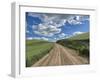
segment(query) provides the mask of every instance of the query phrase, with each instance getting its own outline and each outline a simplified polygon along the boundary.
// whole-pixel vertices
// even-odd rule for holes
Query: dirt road
[[[75,53],[77,52],[73,50],[68,48],[63,47],[63,46],[56,43],[55,42],[54,47],[50,52],[37,62],[31,66],[52,66],[65,65],[71,65],[76,64],[74,65],[81,64],[86,64],[89,62],[87,60],[77,55],[79,54]]]

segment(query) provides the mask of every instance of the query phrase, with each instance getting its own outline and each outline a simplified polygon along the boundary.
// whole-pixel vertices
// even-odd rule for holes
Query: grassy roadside
[[[84,34],[79,35],[71,37],[71,38],[59,40],[56,42],[66,47],[76,50],[79,54],[79,55],[88,59],[89,61],[89,54],[90,56],[89,51],[89,34],[88,33],[84,33]]]
[[[47,54],[53,47],[53,43],[45,41],[39,40],[27,40],[26,43],[26,67],[30,67],[31,66],[41,58]]]

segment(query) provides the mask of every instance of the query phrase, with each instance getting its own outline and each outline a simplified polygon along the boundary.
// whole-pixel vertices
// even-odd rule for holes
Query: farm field
[[[36,40],[27,40],[26,43],[26,67],[29,67],[36,62],[50,51],[53,47],[53,43],[47,42],[48,41]]]

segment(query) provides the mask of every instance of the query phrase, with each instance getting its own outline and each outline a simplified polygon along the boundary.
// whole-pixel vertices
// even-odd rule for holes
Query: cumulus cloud
[[[82,16],[71,16],[70,18],[69,16],[68,23],[72,25],[82,24],[81,17]]]
[[[74,35],[83,34],[85,32],[77,31],[72,34]]]
[[[36,30],[34,30],[34,33],[39,35],[48,36],[54,36],[52,35],[57,34],[61,32],[61,28],[59,28],[55,26],[45,23],[44,24],[40,24],[38,25]]]
[[[41,13],[36,13],[30,12],[29,11],[28,16],[37,17],[41,20],[41,23],[34,25],[33,23],[32,27],[33,33],[39,35],[39,36],[43,36],[44,37],[40,37],[36,39],[42,39],[47,40],[48,39],[49,41],[49,38],[53,38],[55,40],[66,38],[68,37],[68,35],[64,33],[62,33],[62,27],[67,24],[76,25],[83,24],[82,21],[87,20],[88,20],[89,17],[88,16],[84,17],[84,15],[77,15],[71,14],[65,15],[67,14],[63,15],[65,14],[61,15],[57,14],[52,14],[46,13],[48,14],[43,13],[39,14]],[[79,31],[76,32],[74,32],[73,35],[79,34],[83,33]],[[55,38],[55,35],[59,36],[57,37],[59,38]]]
[[[48,38],[45,37],[41,37],[42,40],[44,40],[48,41]]]
[[[89,20],[89,16],[87,15],[88,16],[84,15],[86,16],[82,15],[73,15],[69,16],[69,18],[67,20],[68,23],[72,25],[84,24],[83,23],[82,21]]]
[[[27,40],[32,40],[34,38],[32,37],[27,37]]]
[[[56,15],[52,14],[54,15],[50,14],[39,14],[33,13],[29,13],[28,15],[33,17],[37,17],[41,19],[43,23],[37,25],[33,25],[32,28],[33,28],[33,32],[36,34],[45,36],[49,36],[49,37],[59,33],[61,32],[61,28],[64,24],[65,26],[66,20],[65,18],[60,16],[61,15],[58,15],[54,14]]]
[[[31,39],[35,39],[44,40],[48,41],[49,39],[45,37],[34,37]]]
[[[42,39],[39,37],[33,37],[33,39]]]
[[[61,33],[60,35],[59,33],[59,38],[62,38],[66,36],[66,34],[65,33]]]
[[[61,33],[61,36],[64,37],[67,35],[65,33]]]

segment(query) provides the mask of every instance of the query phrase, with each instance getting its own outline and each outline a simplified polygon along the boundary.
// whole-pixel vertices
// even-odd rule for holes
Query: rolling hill
[[[72,37],[66,39],[58,40],[57,43],[66,47],[76,50],[79,54],[80,55],[86,57],[88,60],[89,58],[89,33],[85,33],[77,35],[76,35]]]
[[[53,47],[53,43],[47,41],[34,39],[32,40],[26,40],[26,67],[30,67],[31,66],[41,58],[47,54]]]
[[[85,40],[89,39],[89,33],[87,33],[89,32],[85,33],[73,36],[74,37],[67,38],[70,40]]]

